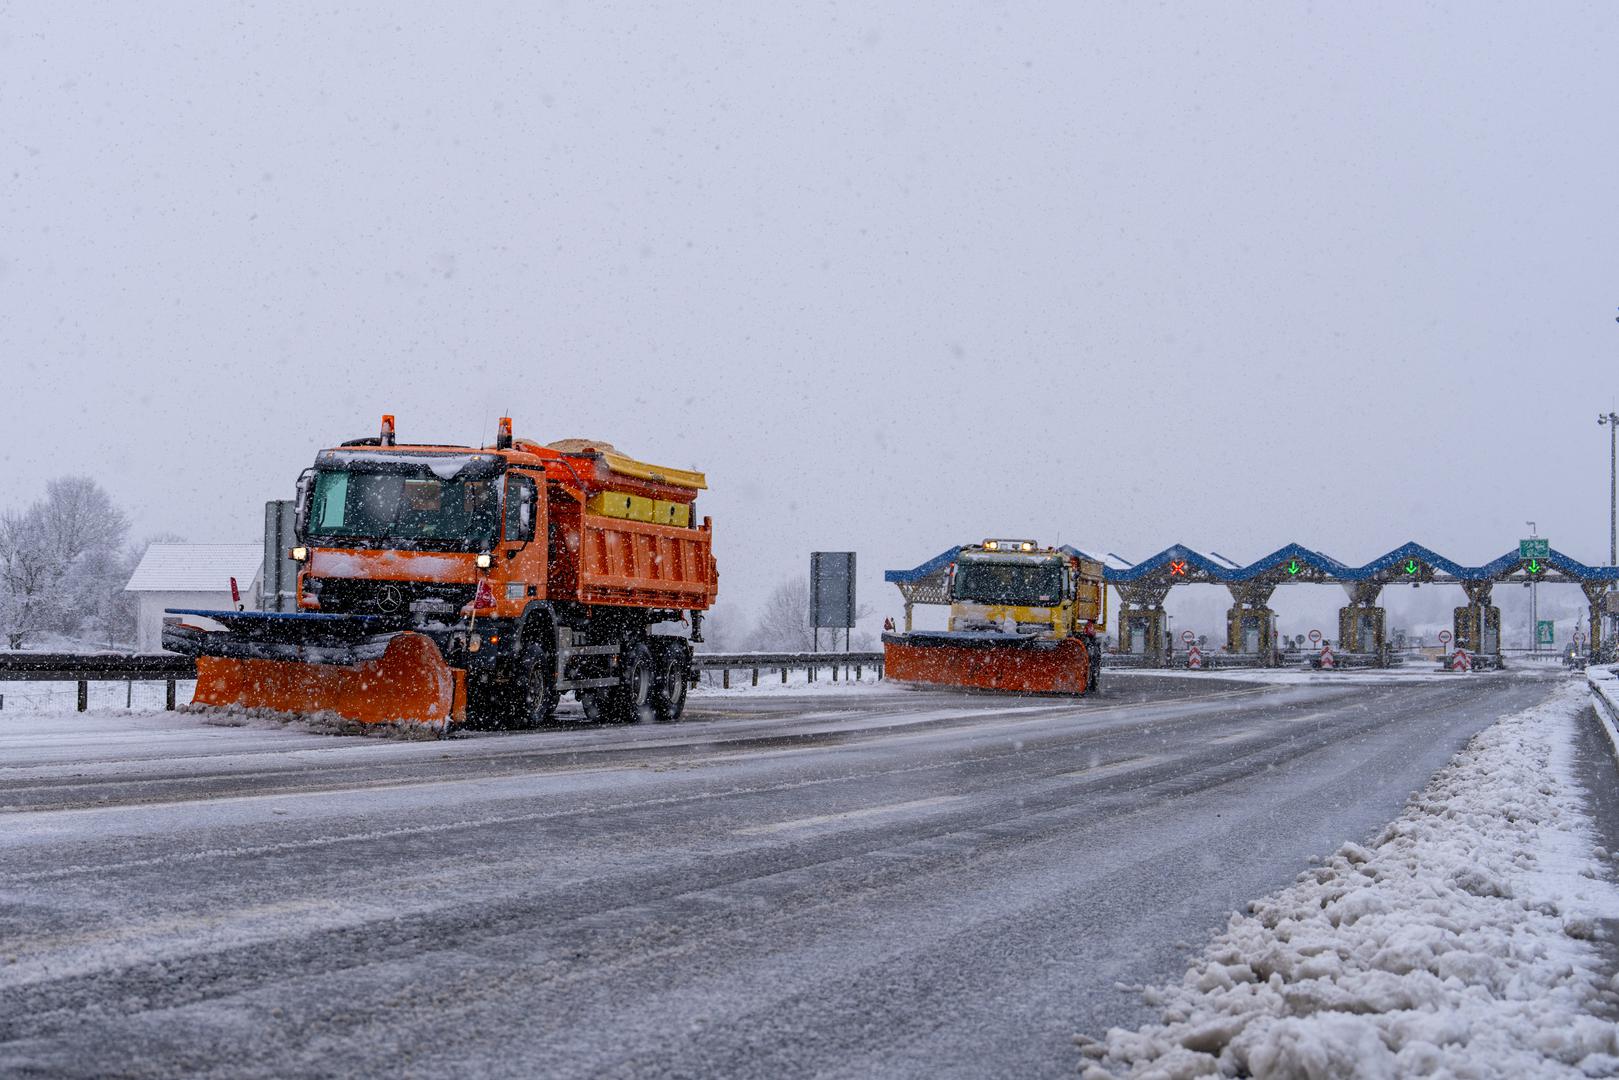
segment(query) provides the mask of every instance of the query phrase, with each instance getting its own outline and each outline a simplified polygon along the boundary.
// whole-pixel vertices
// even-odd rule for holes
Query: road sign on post
[[[1447,646],[1452,639],[1452,633],[1448,630],[1441,630],[1438,634],[1438,639],[1440,643],[1441,647]]]
[[[1520,539],[1519,550],[1520,559],[1526,560],[1533,559],[1546,559],[1550,553],[1549,539],[1545,538]]]
[[[1313,629],[1309,631],[1308,637],[1312,644],[1319,643],[1322,639],[1322,634],[1319,630]]]
[[[1536,645],[1554,645],[1554,620],[1536,620]]]
[[[818,629],[823,628],[845,628],[847,645],[847,632],[855,623],[856,599],[855,552],[813,552],[811,562],[810,605],[810,621],[818,650]]]

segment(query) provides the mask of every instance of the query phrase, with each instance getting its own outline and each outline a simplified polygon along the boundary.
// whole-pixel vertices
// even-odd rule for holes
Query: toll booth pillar
[[[1167,615],[1162,605],[1144,608],[1127,607],[1119,613],[1119,650],[1123,653],[1149,657],[1153,663],[1161,663],[1164,658],[1164,631]]]
[[[1385,656],[1386,624],[1386,610],[1377,604],[1383,585],[1378,580],[1345,584],[1350,603],[1339,612],[1338,639],[1340,651],[1376,655],[1380,664]]]
[[[1264,606],[1251,606],[1239,603],[1228,610],[1228,632],[1226,648],[1228,652],[1258,656],[1261,666],[1272,666],[1275,661],[1275,612]]]
[[[1276,614],[1267,605],[1279,582],[1263,578],[1239,583],[1228,583],[1234,603],[1227,615],[1227,652],[1256,656],[1261,666],[1274,666],[1278,661],[1276,650]]]
[[[1490,605],[1492,582],[1462,582],[1469,600],[1468,606],[1454,609],[1453,626],[1456,646],[1471,653],[1500,660],[1500,614],[1498,608]]]
[[[1604,633],[1605,624],[1619,608],[1614,599],[1618,594],[1610,592],[1608,584],[1597,582],[1584,582],[1581,586],[1588,602],[1588,656],[1593,664],[1603,656],[1601,649],[1605,640]]]
[[[1341,649],[1350,652],[1383,655],[1386,632],[1386,610],[1379,606],[1350,605],[1340,609],[1338,635]]]

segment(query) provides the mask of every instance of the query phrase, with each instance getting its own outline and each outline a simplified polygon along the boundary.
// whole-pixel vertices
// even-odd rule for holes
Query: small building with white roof
[[[190,608],[222,610],[232,609],[231,579],[236,580],[243,605],[249,610],[260,608],[263,550],[260,544],[210,544],[154,543],[149,546],[124,589],[137,598],[136,650],[141,653],[161,651],[162,622],[166,608]]]

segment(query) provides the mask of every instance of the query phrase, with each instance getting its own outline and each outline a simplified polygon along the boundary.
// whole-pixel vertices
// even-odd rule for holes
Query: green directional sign
[[[1554,645],[1554,621],[1548,620],[1537,620],[1536,625],[1536,645]]]
[[[1296,559],[1290,561],[1287,567],[1288,573],[1291,575],[1295,575],[1299,572],[1300,567]]]
[[[1532,538],[1530,539],[1521,539],[1519,549],[1520,559],[1546,559],[1550,553],[1549,538]]]
[[[1531,558],[1525,566],[1531,574],[1539,575],[1544,569],[1544,565],[1537,559]]]
[[[1415,559],[1408,559],[1403,566],[1404,572],[1408,575],[1415,576],[1418,572],[1420,568],[1420,564]]]

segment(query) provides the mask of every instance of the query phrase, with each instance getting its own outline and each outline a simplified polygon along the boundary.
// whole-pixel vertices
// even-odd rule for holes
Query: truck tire
[[[682,640],[659,650],[657,657],[657,674],[654,687],[654,710],[656,721],[669,723],[677,722],[681,717],[686,702],[690,664],[689,649]]]
[[[658,669],[651,650],[644,641],[625,646],[621,654],[621,681],[619,685],[606,689],[587,691],[581,695],[581,701],[587,720],[592,723],[628,723],[648,722],[656,719],[655,693]]]
[[[629,646],[623,653],[622,668],[623,684],[617,689],[617,719],[624,723],[650,722],[658,718],[656,709],[658,666],[651,649],[646,642],[642,641]]]
[[[554,722],[560,693],[556,688],[556,676],[554,655],[541,635],[525,642],[519,652],[517,679],[511,690],[511,703],[510,716],[512,726],[521,727],[545,726]]]

